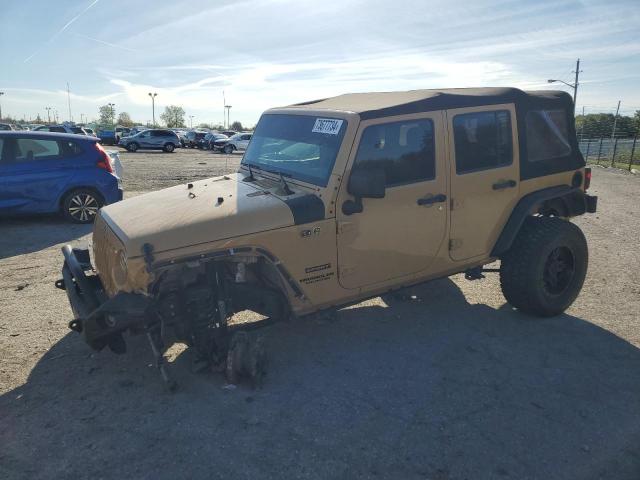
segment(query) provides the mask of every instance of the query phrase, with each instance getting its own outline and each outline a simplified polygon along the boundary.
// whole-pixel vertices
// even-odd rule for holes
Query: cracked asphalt
[[[227,391],[222,376],[190,374],[189,354],[175,347],[169,356],[181,389],[173,395],[164,392],[144,337],[130,338],[128,354],[94,353],[66,326],[72,315],[64,292],[53,288],[62,264],[60,245],[87,243],[91,227],[70,225],[55,217],[0,220],[0,479],[67,479],[281,478],[526,479],[640,479],[640,177],[595,167],[591,192],[599,196],[599,213],[575,219],[588,236],[591,264],[582,294],[564,316],[541,320],[523,316],[506,305],[495,274],[482,281],[468,282],[460,275],[414,287],[411,299],[375,298],[340,311],[336,319],[319,317],[264,328],[271,363],[263,389],[254,390],[242,385]],[[175,154],[122,153],[127,196],[232,170],[241,157],[182,150]]]

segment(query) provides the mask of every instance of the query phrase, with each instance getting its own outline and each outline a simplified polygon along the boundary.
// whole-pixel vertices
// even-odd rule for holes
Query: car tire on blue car
[[[67,219],[74,223],[85,224],[93,222],[98,211],[104,204],[102,197],[96,192],[90,189],[75,189],[66,194],[62,202],[62,212]]]
[[[164,151],[168,153],[172,153],[173,152],[175,148],[174,144],[170,143],[166,143],[164,147]]]
[[[224,151],[226,154],[230,154],[233,153],[234,149],[233,145],[225,145],[224,150]]]
[[[137,143],[133,142],[126,146],[127,150],[131,152],[136,152],[139,147]]]

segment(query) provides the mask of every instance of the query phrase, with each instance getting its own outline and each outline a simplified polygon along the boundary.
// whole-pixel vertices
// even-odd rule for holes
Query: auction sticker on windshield
[[[344,120],[336,119],[316,118],[312,131],[314,133],[322,133],[326,134],[337,135],[339,132]]]

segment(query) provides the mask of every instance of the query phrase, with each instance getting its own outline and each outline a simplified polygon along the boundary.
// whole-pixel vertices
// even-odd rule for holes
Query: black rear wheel
[[[557,315],[565,311],[577,297],[583,285],[587,270],[588,260],[588,250],[586,240],[581,230],[575,225],[559,218],[549,217],[528,217],[510,250],[503,256],[500,271],[500,280],[503,293],[510,304],[523,312],[544,317]]]
[[[139,147],[137,143],[133,142],[129,144],[126,146],[127,150],[131,152],[135,152],[137,151]]]

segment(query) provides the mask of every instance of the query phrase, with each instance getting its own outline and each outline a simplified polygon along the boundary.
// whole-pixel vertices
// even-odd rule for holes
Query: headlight
[[[127,279],[127,262],[125,253],[123,250],[119,250],[116,254],[115,262],[113,264],[111,273],[114,284],[118,287],[122,286],[126,283]]]

